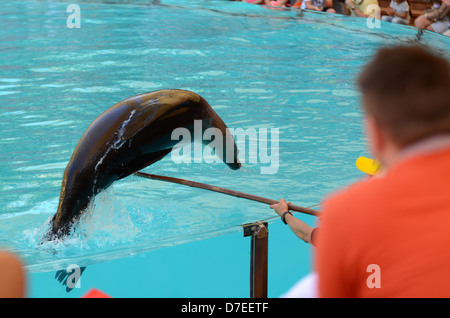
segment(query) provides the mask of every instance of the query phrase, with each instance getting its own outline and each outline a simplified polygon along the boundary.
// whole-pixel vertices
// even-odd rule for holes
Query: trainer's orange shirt
[[[316,267],[319,277],[319,297],[450,297],[450,149],[443,150],[406,159],[393,166],[385,175],[360,182],[326,201],[321,219],[321,231],[318,238],[316,253]]]

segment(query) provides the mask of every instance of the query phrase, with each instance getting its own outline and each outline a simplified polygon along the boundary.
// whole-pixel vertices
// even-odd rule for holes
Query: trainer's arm
[[[312,239],[313,235],[312,235],[315,228],[309,226],[309,225],[293,216],[292,214],[288,213],[285,216],[285,220],[289,227],[294,233],[294,234],[305,242],[314,244]],[[283,216],[284,212],[289,211],[288,205],[284,199],[282,199],[277,203],[270,206],[270,207],[275,210],[278,215]]]

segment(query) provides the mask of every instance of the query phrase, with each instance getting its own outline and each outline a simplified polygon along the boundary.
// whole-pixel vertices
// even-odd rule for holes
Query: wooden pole
[[[142,172],[136,172],[135,175],[146,178],[173,183],[182,184],[187,186],[194,187],[216,192],[222,193],[228,195],[246,199],[263,203],[268,204],[274,204],[279,202],[279,201],[258,196],[228,189],[197,182],[176,178],[158,175],[150,174]],[[288,204],[289,210],[303,213],[311,215],[318,216],[319,212],[316,210],[291,204]]]
[[[267,223],[257,222],[251,226],[250,230],[251,234],[251,244],[250,277],[250,298],[267,298],[268,282],[268,232]],[[244,234],[245,236],[245,229]]]

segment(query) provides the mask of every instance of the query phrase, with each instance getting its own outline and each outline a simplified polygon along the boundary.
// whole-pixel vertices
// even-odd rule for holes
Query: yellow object
[[[381,168],[381,167],[380,163],[376,160],[365,157],[359,157],[356,161],[356,165],[359,170],[365,173],[370,175],[374,175],[378,173]]]

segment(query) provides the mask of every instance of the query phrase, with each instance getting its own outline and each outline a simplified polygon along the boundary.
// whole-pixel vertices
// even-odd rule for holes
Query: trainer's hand
[[[288,203],[286,203],[285,199],[281,199],[279,202],[274,204],[270,205],[270,208],[274,209],[277,214],[281,216],[282,216],[283,213],[289,210],[288,205]],[[290,205],[290,202],[289,203]]]

